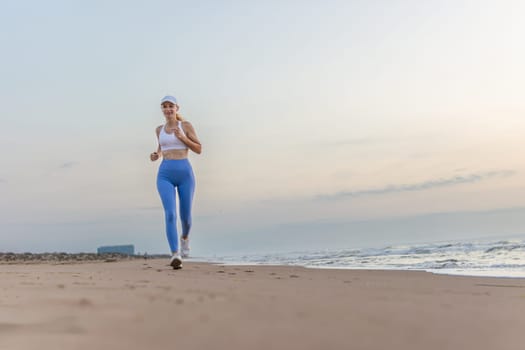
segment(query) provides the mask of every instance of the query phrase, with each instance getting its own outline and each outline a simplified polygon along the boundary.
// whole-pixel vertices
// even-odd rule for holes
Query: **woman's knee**
[[[171,211],[166,211],[165,214],[166,222],[171,223],[175,222],[176,221],[176,217],[175,212]]]

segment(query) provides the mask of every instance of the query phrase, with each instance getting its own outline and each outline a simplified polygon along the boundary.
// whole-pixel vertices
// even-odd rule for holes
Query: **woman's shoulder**
[[[160,132],[164,125],[160,125],[158,126],[157,126],[155,130],[157,135],[159,135]]]
[[[184,120],[180,122],[182,123],[181,124],[183,128],[186,128],[191,129],[193,127],[191,123],[192,122],[187,121],[189,120]]]

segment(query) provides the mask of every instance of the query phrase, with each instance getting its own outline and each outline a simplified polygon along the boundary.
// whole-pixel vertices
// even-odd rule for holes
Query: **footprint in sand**
[[[58,319],[42,323],[30,324],[1,323],[0,324],[0,333],[22,330],[30,331],[32,333],[36,332],[47,333],[56,333],[77,334],[84,333],[84,329],[74,324],[74,320],[70,318],[65,318],[61,319]]]
[[[0,334],[4,332],[10,332],[17,329],[21,327],[22,325],[17,324],[13,323],[0,323]]]
[[[156,286],[156,288],[161,289],[164,291],[168,292],[169,291],[172,289],[170,286]]]
[[[77,304],[82,307],[89,307],[93,306],[93,305],[92,301],[87,298],[81,298],[78,302]]]

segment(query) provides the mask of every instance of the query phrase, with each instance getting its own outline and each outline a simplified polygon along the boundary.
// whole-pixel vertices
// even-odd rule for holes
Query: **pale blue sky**
[[[523,162],[525,55],[524,1],[409,1],[286,1],[121,1],[2,1],[0,15],[2,54],[0,58],[0,162],[0,251],[93,251],[102,244],[134,243],[138,251],[167,252],[162,209],[154,183],[158,164],[149,162],[148,155],[156,146],[154,128],[163,122],[158,100],[168,92],[179,97],[182,114],[193,123],[203,144],[203,154],[190,156],[198,180],[194,208],[193,249],[197,255],[380,245],[402,242],[494,236],[525,235],[525,167]]]

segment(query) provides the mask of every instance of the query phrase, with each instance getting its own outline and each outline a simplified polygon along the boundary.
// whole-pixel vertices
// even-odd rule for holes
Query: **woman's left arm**
[[[202,146],[191,123],[187,121],[183,121],[182,123],[182,127],[186,136],[181,138],[181,141],[185,143],[188,147],[190,149],[194,152],[198,154],[201,154],[202,150]]]

